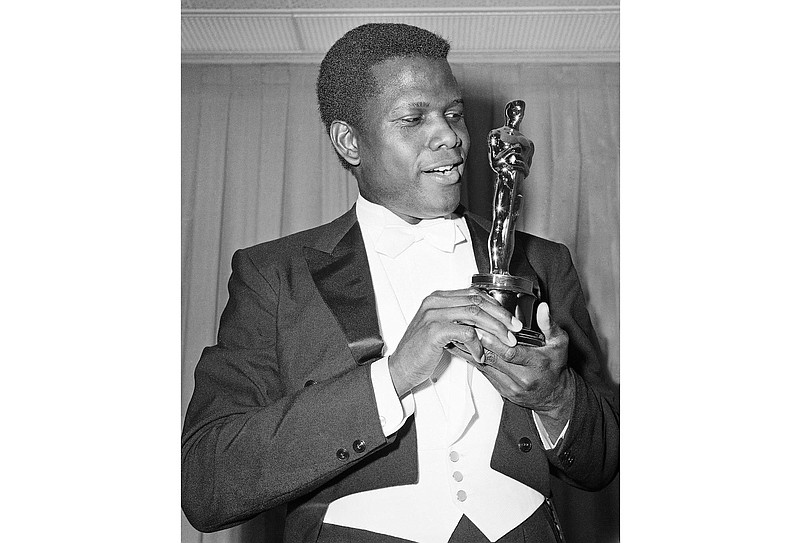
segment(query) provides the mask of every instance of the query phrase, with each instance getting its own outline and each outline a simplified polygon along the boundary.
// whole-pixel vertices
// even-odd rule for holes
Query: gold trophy
[[[525,101],[515,100],[506,104],[505,110],[506,124],[489,132],[488,142],[490,167],[496,172],[493,204],[493,221],[488,243],[490,266],[490,273],[473,275],[472,286],[485,290],[513,315],[517,316],[523,323],[523,329],[515,334],[519,343],[534,346],[545,346],[545,338],[536,321],[535,311],[539,301],[538,284],[528,278],[510,275],[509,268],[514,248],[515,222],[522,204],[521,183],[528,176],[534,151],[534,144],[518,130],[524,114]]]

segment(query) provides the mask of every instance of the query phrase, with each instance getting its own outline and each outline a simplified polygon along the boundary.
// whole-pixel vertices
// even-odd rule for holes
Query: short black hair
[[[329,50],[322,61],[317,82],[317,97],[321,119],[328,134],[333,120],[344,121],[358,129],[364,129],[364,106],[368,98],[378,93],[377,84],[371,70],[372,66],[391,58],[416,57],[435,59],[446,59],[450,48],[449,42],[435,33],[412,25],[389,23],[368,23],[355,28],[344,34]],[[353,167],[337,153],[339,160],[348,171]]]

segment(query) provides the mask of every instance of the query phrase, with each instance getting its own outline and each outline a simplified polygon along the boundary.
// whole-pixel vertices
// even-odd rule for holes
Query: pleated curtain
[[[319,119],[314,91],[318,65],[292,64],[182,66],[182,416],[194,389],[193,371],[203,348],[215,343],[218,321],[227,299],[227,283],[233,251],[328,222],[351,208],[357,195],[356,181],[339,165]],[[524,204],[516,228],[568,245],[575,262],[604,354],[609,378],[619,385],[619,64],[453,64],[453,72],[464,89],[468,124],[472,142],[462,199],[467,208],[490,219],[493,177],[487,161],[486,134],[504,123],[504,104],[511,99],[524,99],[528,106],[520,128],[536,145],[531,174],[523,184]],[[603,492],[591,494],[556,484],[554,492],[569,543],[616,541],[619,533],[617,481]],[[255,543],[278,541],[263,515],[243,525],[213,534],[199,534],[183,518],[182,543],[207,542]]]

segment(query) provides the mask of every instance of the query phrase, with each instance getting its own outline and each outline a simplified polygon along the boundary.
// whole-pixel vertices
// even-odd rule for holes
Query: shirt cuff
[[[371,378],[381,425],[385,437],[389,437],[400,429],[407,419],[415,410],[415,402],[412,393],[406,394],[402,399],[398,397],[388,369],[388,357],[384,357],[370,365]]]
[[[557,439],[556,438],[555,443],[551,441],[550,437],[545,428],[539,416],[535,411],[531,410],[533,418],[545,450],[552,450],[556,445],[565,435],[569,425],[569,419],[567,422]]]

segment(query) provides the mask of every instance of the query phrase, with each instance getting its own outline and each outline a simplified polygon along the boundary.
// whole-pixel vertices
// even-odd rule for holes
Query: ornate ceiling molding
[[[450,40],[452,47],[449,59],[454,62],[619,62],[620,12],[618,5],[589,6],[579,5],[543,6],[503,8],[498,7],[355,9],[183,9],[181,17],[182,61],[186,63],[256,63],[279,62],[318,63],[334,41],[351,28],[367,22],[399,22],[416,25],[436,32]]]

